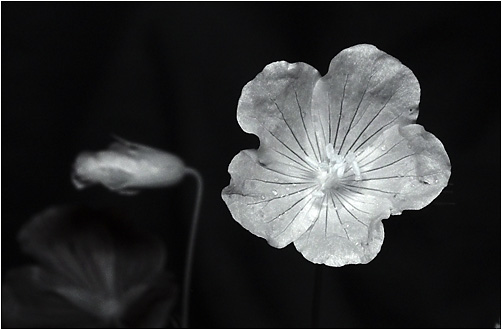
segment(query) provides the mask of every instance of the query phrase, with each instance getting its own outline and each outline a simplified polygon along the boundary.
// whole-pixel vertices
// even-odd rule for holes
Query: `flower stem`
[[[319,265],[315,264],[314,281],[314,285],[312,305],[311,318],[311,328],[319,328],[320,320],[321,303],[322,283],[322,274],[325,267],[324,265]]]
[[[186,168],[186,174],[194,177],[197,184],[197,192],[195,206],[192,219],[187,248],[185,266],[182,294],[182,309],[181,328],[188,328],[189,304],[190,292],[190,288],[194,251],[199,215],[203,192],[203,180],[201,174],[197,170],[190,168]]]

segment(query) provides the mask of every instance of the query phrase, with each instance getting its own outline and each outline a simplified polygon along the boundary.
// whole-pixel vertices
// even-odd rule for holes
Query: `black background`
[[[315,266],[304,259],[291,245],[279,251],[237,225],[219,195],[230,179],[226,167],[239,150],[258,147],[258,139],[241,131],[236,120],[236,108],[242,87],[272,61],[306,62],[325,74],[331,59],[342,49],[361,43],[370,43],[399,59],[415,73],[422,87],[419,122],[443,142],[452,162],[451,183],[437,200],[421,211],[408,211],[384,221],[386,237],[380,254],[369,264],[323,269],[320,327],[461,328],[494,327],[500,318],[500,10],[500,2],[422,3],[154,3],[2,3],[2,273],[28,261],[20,252],[15,236],[20,226],[36,213],[51,205],[76,203],[121,210],[126,217],[159,234],[168,244],[169,266],[180,280],[195,189],[190,178],[170,189],[146,191],[135,197],[115,195],[98,186],[79,192],[72,187],[69,177],[73,160],[80,151],[104,149],[111,141],[111,134],[173,152],[202,173],[206,184],[195,262],[191,320],[192,327],[310,327]]]

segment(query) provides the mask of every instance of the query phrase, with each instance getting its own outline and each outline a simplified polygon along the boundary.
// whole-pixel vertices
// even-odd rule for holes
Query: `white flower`
[[[72,181],[77,189],[82,189],[90,185],[99,183],[116,192],[124,194],[132,194],[136,193],[138,189],[162,187],[173,185],[182,179],[185,173],[186,168],[182,160],[176,156],[166,152],[146,146],[126,141],[118,138],[118,142],[112,143],[108,150],[96,152],[97,153],[85,152],[79,154],[73,166]]]
[[[322,78],[316,69],[304,63],[291,64],[283,61],[270,64],[243,88],[237,111],[238,122],[244,131],[259,136],[261,144],[259,150],[243,150],[234,158],[229,166],[231,181],[221,194],[235,220],[252,233],[267,240],[270,245],[280,249],[291,243],[310,261],[331,266],[369,262],[378,254],[384,239],[382,220],[406,210],[418,210],[429,204],[447,184],[450,174],[450,162],[442,143],[416,123],[420,94],[419,84],[413,73],[396,59],[370,45],[358,45],[341,51],[332,61],[327,74]]]

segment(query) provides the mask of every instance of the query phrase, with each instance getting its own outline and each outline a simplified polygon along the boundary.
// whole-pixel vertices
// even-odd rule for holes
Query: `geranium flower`
[[[304,63],[273,62],[243,88],[237,111],[238,122],[245,132],[257,135],[260,140],[259,150],[242,150],[230,163],[231,182],[221,194],[235,220],[252,233],[267,240],[269,244],[277,248],[282,248],[293,242],[298,251],[311,262],[335,266],[350,264],[369,263],[380,250],[384,237],[382,220],[406,210],[418,210],[429,204],[447,184],[450,174],[450,161],[443,146],[437,138],[415,122],[417,118],[420,94],[419,84],[413,73],[396,59],[371,45],[358,45],[344,50],[333,59],[325,76],[321,77],[317,70]]]
[[[117,138],[117,142],[112,143],[107,150],[94,153],[84,152],[78,155],[73,167],[72,179],[74,186],[78,189],[82,189],[94,184],[101,184],[113,191],[123,194],[136,194],[138,189],[164,187],[172,185],[180,181],[186,172],[186,168],[182,160],[173,154],[143,145],[130,142],[123,139]]]
[[[171,279],[171,275],[164,270],[166,258],[164,246],[156,237],[133,229],[118,220],[100,212],[74,207],[53,207],[34,217],[20,232],[18,238],[24,251],[36,260],[38,264],[11,270],[2,286],[2,327],[31,328],[93,328],[122,327],[158,328],[165,327],[175,300],[176,288]]]

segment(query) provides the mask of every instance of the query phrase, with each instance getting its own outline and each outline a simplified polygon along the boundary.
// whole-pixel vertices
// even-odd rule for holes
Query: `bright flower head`
[[[243,88],[237,111],[238,122],[245,132],[257,135],[261,141],[259,150],[243,150],[230,162],[231,183],[221,193],[235,220],[252,233],[267,240],[269,244],[277,248],[282,248],[293,242],[302,255],[312,262],[335,266],[370,262],[378,253],[385,237],[381,220],[406,210],[418,210],[429,204],[447,184],[450,174],[450,162],[442,143],[416,123],[420,94],[419,84],[413,73],[396,59],[371,45],[358,45],[344,50],[333,59],[325,76],[321,77],[317,70],[304,63],[273,62]]]

